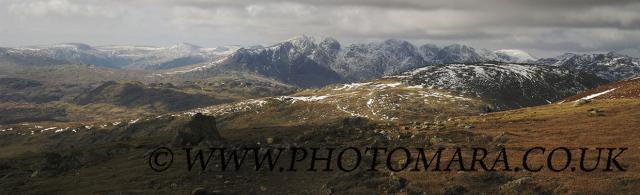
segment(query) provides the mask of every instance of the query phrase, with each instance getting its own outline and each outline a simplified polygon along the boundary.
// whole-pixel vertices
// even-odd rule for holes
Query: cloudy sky
[[[389,38],[404,39],[418,44],[433,43],[440,45],[459,43],[487,49],[522,49],[540,57],[547,57],[566,52],[597,52],[616,51],[640,57],[640,1],[636,0],[434,0],[216,0],[0,0],[0,46],[38,45],[65,42],[80,42],[96,45],[121,44],[152,45],[166,45],[182,42],[187,42],[203,46],[238,45],[268,45],[297,35],[330,36],[347,43],[375,41]]]

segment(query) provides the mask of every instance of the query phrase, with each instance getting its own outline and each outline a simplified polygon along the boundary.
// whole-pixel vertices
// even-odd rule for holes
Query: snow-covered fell
[[[170,68],[204,62],[213,59],[217,56],[229,55],[240,47],[235,46],[212,48],[203,48],[192,44],[184,43],[161,47],[157,46],[129,46],[125,45],[105,46],[98,46],[94,47],[86,44],[76,43],[62,43],[60,44],[9,48],[9,52],[14,55],[32,57],[45,57],[68,63],[80,63],[111,67],[141,69],[155,69]]]
[[[480,64],[474,65],[452,64],[450,65],[439,65],[429,66],[404,73],[396,77],[404,80],[411,85],[420,85],[426,88],[436,88],[456,91],[468,96],[477,97],[494,102],[501,108],[515,108],[542,104],[559,100],[603,83],[603,80],[588,74],[575,73],[564,68],[544,65],[510,64]]]
[[[536,63],[543,64],[547,64],[566,68],[574,71],[590,73],[594,74],[601,78],[612,81],[620,80],[633,77],[640,75],[640,59],[612,52],[604,54],[582,54],[566,53],[554,58],[539,59]]]

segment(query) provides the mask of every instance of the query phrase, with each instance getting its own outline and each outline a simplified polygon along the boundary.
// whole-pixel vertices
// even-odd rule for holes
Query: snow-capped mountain
[[[483,49],[475,49],[468,46],[456,44],[441,48],[435,45],[427,44],[418,47],[406,41],[392,39],[380,42],[350,44],[346,46],[341,45],[338,41],[332,38],[317,38],[303,35],[289,39],[277,44],[267,47],[243,48],[238,50],[225,59],[217,60],[189,70],[181,70],[171,72],[190,75],[185,77],[198,77],[215,76],[229,71],[244,72],[272,78],[290,84],[301,86],[320,86],[337,82],[354,82],[375,79],[385,76],[397,74],[409,70],[434,64],[463,63],[473,64],[491,61],[506,62],[522,62],[531,57],[524,52],[504,52],[498,53]]]
[[[433,60],[436,63],[448,64],[451,63],[476,63],[483,62],[489,60],[487,58],[476,51],[476,49],[465,45],[454,44],[442,48],[437,53]]]
[[[66,63],[78,63],[91,64],[101,66],[119,68],[144,69],[159,69],[170,68],[200,63],[213,59],[217,56],[230,54],[239,47],[204,48],[186,43],[182,43],[165,47],[145,46],[103,46],[93,47],[87,44],[75,43],[64,43],[51,45],[22,47],[18,48],[6,48],[7,52],[13,56],[23,56],[26,58],[47,58]]]
[[[32,66],[43,66],[63,64],[67,62],[51,58],[41,53],[34,50],[18,50],[10,48],[0,48],[0,65],[9,65]]]
[[[474,64],[486,62],[518,63],[530,63],[535,61],[536,59],[526,52],[521,50],[510,49],[506,49],[493,51],[485,49],[477,49],[464,45],[455,44],[446,46],[439,50],[433,47],[434,46],[427,47],[422,51],[427,51],[426,56],[432,53],[436,54],[431,58],[425,58],[432,64],[448,64],[457,63]],[[425,48],[425,46],[421,47]]]
[[[379,78],[385,75],[395,74],[415,68],[423,66],[430,63],[424,59],[420,50],[410,43],[405,41],[397,40],[386,40],[388,41],[365,44],[353,44],[343,48],[334,63],[330,65],[334,71],[338,72],[345,80],[352,81],[358,81]]]
[[[305,87],[314,86],[320,86],[341,81],[340,76],[327,65],[335,60],[337,41],[330,39],[316,39],[305,36],[301,36],[267,47],[251,49],[247,49],[241,48],[229,56],[224,60],[213,66],[202,70],[216,75],[219,74],[226,74],[231,71],[249,73],[275,79],[287,83]]]
[[[498,56],[498,58],[503,60],[501,61],[516,63],[531,63],[536,61],[537,59],[528,53],[522,50],[514,49],[504,49],[500,50],[497,50],[493,52]]]
[[[441,47],[431,44],[426,44],[418,47],[406,41],[392,39],[380,42],[352,44],[344,46],[334,38],[320,38],[301,35],[268,47],[256,46],[242,48],[238,46],[207,48],[185,43],[162,47],[150,46],[94,46],[78,43],[67,43],[50,45],[13,48],[5,48],[5,58],[10,58],[18,64],[29,61],[15,59],[43,58],[40,60],[30,60],[36,64],[43,61],[55,62],[55,64],[74,63],[90,64],[107,67],[130,69],[151,69],[155,70],[174,69],[183,67],[187,69],[199,66],[194,70],[202,70],[206,67],[213,67],[220,63],[243,64],[247,66],[232,67],[238,71],[245,71],[269,77],[274,77],[284,81],[297,79],[284,77],[301,77],[294,75],[284,75],[290,73],[313,72],[319,71],[330,78],[314,78],[321,83],[326,83],[319,80],[327,80],[331,83],[337,80],[348,81],[358,81],[378,78],[382,76],[395,74],[430,64],[457,63],[478,63],[490,61],[513,62],[522,62],[528,54],[521,52],[503,52],[499,53],[457,44]],[[336,73],[341,78],[334,78]],[[304,79],[314,79],[312,76]],[[223,56],[234,56],[229,58]],[[307,81],[311,83],[316,81]]]
[[[548,64],[566,68],[575,71],[585,72],[594,74],[604,79],[612,81],[620,80],[640,75],[640,59],[631,57],[611,52],[604,54],[582,54],[566,53],[557,57],[541,59],[536,62],[539,64]]]
[[[450,64],[429,66],[410,71],[394,77],[401,78],[412,85],[420,85],[426,88],[433,88],[444,89],[458,92],[465,96],[478,97],[494,103],[500,108],[517,108],[554,102],[582,91],[606,82],[590,74],[576,73],[561,67],[541,65],[511,64],[480,64],[474,65]]]
[[[205,48],[190,44],[184,43],[164,47],[144,46],[98,46],[94,47],[84,44],[73,43],[15,48],[0,48],[0,62],[8,62],[12,64],[30,64],[37,65],[75,63],[91,64],[115,68],[156,70],[157,75],[164,77],[169,75],[189,80],[205,79],[232,74],[262,77],[301,87],[316,87],[334,83],[355,82],[375,79],[385,76],[393,75],[417,68],[433,65],[450,64],[512,63],[549,65],[558,66],[572,71],[590,73],[607,80],[617,80],[640,75],[640,60],[615,53],[601,54],[566,54],[553,58],[537,59],[525,51],[513,49],[494,50],[478,49],[464,45],[456,44],[441,47],[431,44],[416,46],[406,41],[390,39],[385,41],[344,45],[332,38],[320,38],[301,35],[267,47],[259,46],[245,47],[233,46],[227,47]]]

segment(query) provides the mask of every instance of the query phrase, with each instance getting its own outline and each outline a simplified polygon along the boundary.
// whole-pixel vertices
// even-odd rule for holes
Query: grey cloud
[[[114,0],[110,1],[94,0],[2,0],[0,4],[0,45],[44,44],[54,42],[85,42],[99,44],[121,43],[142,44],[164,44],[178,42],[192,42],[203,45],[241,44],[245,45],[268,44],[300,34],[331,36],[341,39],[356,41],[366,41],[392,38],[405,39],[416,42],[459,43],[495,49],[510,48],[536,51],[542,55],[549,55],[554,52],[573,51],[585,52],[611,50],[636,51],[640,42],[640,3],[636,0],[535,0],[461,0],[457,1],[445,0],[426,1],[422,0],[276,0]]]
[[[564,10],[588,8],[598,6],[622,6],[638,2],[634,0],[610,0],[606,1],[600,0],[538,0],[534,1],[530,0],[485,0],[481,1],[475,0],[431,0],[427,1],[421,0],[166,0],[164,1],[174,5],[205,7],[230,6],[244,6],[250,4],[261,4],[291,2],[319,6],[326,6],[330,7],[345,6],[374,7],[388,9],[420,9],[424,10],[439,9],[492,9],[497,11],[503,8],[533,8],[560,9]],[[152,1],[150,0],[136,0],[139,1]]]

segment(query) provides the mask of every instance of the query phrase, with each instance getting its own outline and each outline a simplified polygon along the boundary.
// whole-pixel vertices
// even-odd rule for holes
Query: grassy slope
[[[524,151],[516,151],[520,148],[529,148],[539,146],[550,148],[563,146],[575,149],[581,147],[588,147],[592,149],[599,147],[626,147],[630,148],[618,159],[630,168],[628,172],[616,172],[610,173],[599,171],[589,173],[579,172],[570,172],[554,173],[548,170],[537,173],[520,172],[516,173],[502,173],[497,179],[486,181],[481,180],[487,173],[454,173],[450,174],[428,173],[414,173],[404,174],[411,182],[410,186],[416,189],[427,188],[454,183],[461,185],[474,191],[497,191],[499,186],[504,183],[500,178],[516,179],[526,176],[532,176],[535,184],[530,188],[538,187],[550,192],[565,194],[606,193],[629,193],[640,190],[640,172],[637,168],[640,164],[640,155],[637,151],[637,138],[640,134],[640,99],[620,99],[618,100],[598,100],[582,106],[574,107],[571,103],[557,104],[528,108],[490,114],[485,116],[480,116],[456,118],[456,124],[472,124],[477,127],[468,131],[492,138],[504,133],[506,140],[505,147],[516,150],[511,157],[512,165],[521,166],[521,157]],[[587,111],[591,108],[599,108],[604,110],[604,116],[593,116]],[[578,167],[579,153],[575,152],[572,167]],[[533,158],[532,163],[538,165],[547,159]],[[455,125],[451,125],[451,130],[457,129],[463,130]],[[561,164],[559,160],[553,163]]]
[[[523,176],[532,176],[534,184],[529,186],[533,192],[578,193],[629,193],[640,190],[640,173],[636,168],[640,159],[635,145],[640,123],[640,99],[618,99],[614,100],[599,100],[577,107],[569,103],[542,106],[495,113],[484,116],[458,117],[451,120],[441,130],[418,129],[415,138],[406,140],[390,140],[389,143],[411,146],[434,146],[462,147],[481,146],[492,148],[496,144],[491,138],[504,132],[506,140],[503,145],[516,150],[523,147],[543,146],[550,148],[555,146],[580,147],[630,147],[620,160],[629,167],[629,171],[609,173],[596,171],[591,173],[571,172],[553,173],[546,171],[535,173],[501,173],[491,176],[484,172],[473,173],[453,172],[447,173],[403,172],[397,175],[407,180],[407,186],[399,192],[423,192],[442,193],[446,190],[443,186],[461,185],[469,191],[494,193],[499,191],[499,186]],[[38,176],[30,179],[31,171],[24,171],[24,176],[10,176],[2,180],[13,186],[12,190],[16,192],[73,192],[77,193],[122,191],[137,192],[158,191],[168,193],[185,193],[198,186],[229,192],[251,191],[259,192],[261,185],[271,192],[318,193],[325,192],[322,186],[338,178],[343,184],[332,184],[339,192],[362,193],[377,191],[375,183],[388,182],[391,175],[360,178],[343,177],[333,173],[259,173],[251,171],[231,172],[188,173],[181,169],[157,174],[147,169],[144,154],[154,147],[169,142],[171,133],[154,133],[149,129],[149,137],[142,133],[127,140],[84,146],[77,151],[99,151],[112,150],[118,144],[124,144],[128,146],[124,152],[116,152],[111,158],[55,177]],[[310,144],[370,146],[372,133],[364,132],[340,133],[342,128],[328,124],[317,124],[317,126],[289,126],[235,129],[221,129],[221,134],[233,144],[246,144],[262,141],[266,137],[275,137],[286,140],[293,140],[300,135],[312,132],[326,132],[316,135],[333,141],[310,141]],[[35,163],[29,156],[35,156],[40,149],[25,153],[25,149],[37,145],[23,144],[47,138],[31,138],[31,141],[13,143],[2,147],[3,159],[8,160],[12,159],[25,166]],[[591,116],[588,111],[591,107],[603,109],[604,116]],[[446,141],[434,143],[428,140],[435,136],[442,138]],[[383,126],[378,128],[399,132],[395,126]],[[474,129],[464,129],[463,124],[474,124]],[[519,159],[513,157],[512,164],[518,164]],[[158,122],[159,128],[167,125],[163,122]],[[69,191],[67,185],[77,186]],[[125,134],[121,130],[110,133]],[[70,152],[74,149],[65,149],[64,152]]]
[[[255,115],[250,112],[220,117],[221,135],[231,144],[249,145],[264,141],[268,137],[278,138],[276,144],[303,143],[307,146],[317,145],[342,147],[349,146],[365,147],[375,144],[392,147],[396,145],[408,147],[463,147],[480,146],[495,149],[497,144],[502,144],[513,150],[510,161],[512,165],[519,165],[518,153],[524,148],[538,146],[550,148],[561,146],[574,148],[581,147],[629,147],[620,160],[628,167],[630,171],[609,173],[597,171],[592,173],[572,172],[553,173],[546,171],[535,173],[520,172],[516,173],[456,172],[441,173],[425,172],[404,172],[393,175],[386,173],[373,174],[311,173],[260,173],[248,170],[237,172],[188,172],[180,168],[161,173],[152,172],[148,167],[145,154],[157,147],[171,143],[174,134],[173,128],[180,126],[185,120],[184,116],[150,119],[134,124],[122,124],[84,131],[74,134],[68,131],[58,134],[50,132],[32,135],[15,135],[16,131],[0,133],[0,187],[14,193],[73,193],[80,194],[105,192],[186,193],[199,186],[228,193],[240,192],[257,193],[326,193],[329,187],[340,194],[393,192],[410,194],[419,192],[442,193],[454,186],[459,186],[473,192],[497,193],[501,185],[525,176],[533,177],[533,181],[525,186],[527,192],[549,192],[563,194],[607,193],[622,193],[631,194],[640,190],[640,173],[637,169],[640,159],[636,144],[640,128],[640,99],[632,99],[615,97],[619,99],[597,99],[592,102],[576,107],[570,102],[499,112],[481,116],[461,116],[439,120],[437,128],[418,127],[410,132],[413,138],[396,138],[405,132],[399,124],[347,127],[340,125],[340,118],[351,116],[335,110],[335,105],[328,102],[320,104],[302,101],[297,104],[276,104]],[[36,174],[32,177],[37,165],[42,164],[44,151],[86,158],[88,163],[56,175]],[[358,98],[336,98],[331,101],[353,104],[364,113],[368,92],[356,91]],[[406,186],[396,190],[387,189],[397,176],[406,179]],[[313,91],[304,91],[295,95],[323,95],[336,93],[330,88]],[[305,116],[312,120],[325,113],[337,114],[322,120],[310,121],[296,116]],[[602,110],[600,117],[589,113],[592,108]],[[408,106],[388,109],[407,110]],[[542,159],[534,159],[533,163],[540,163]],[[383,135],[379,134],[380,130],[387,130]],[[470,124],[475,128],[464,128]],[[404,89],[410,92],[417,89]],[[501,139],[494,139],[502,134]],[[399,91],[389,91],[395,94]]]

